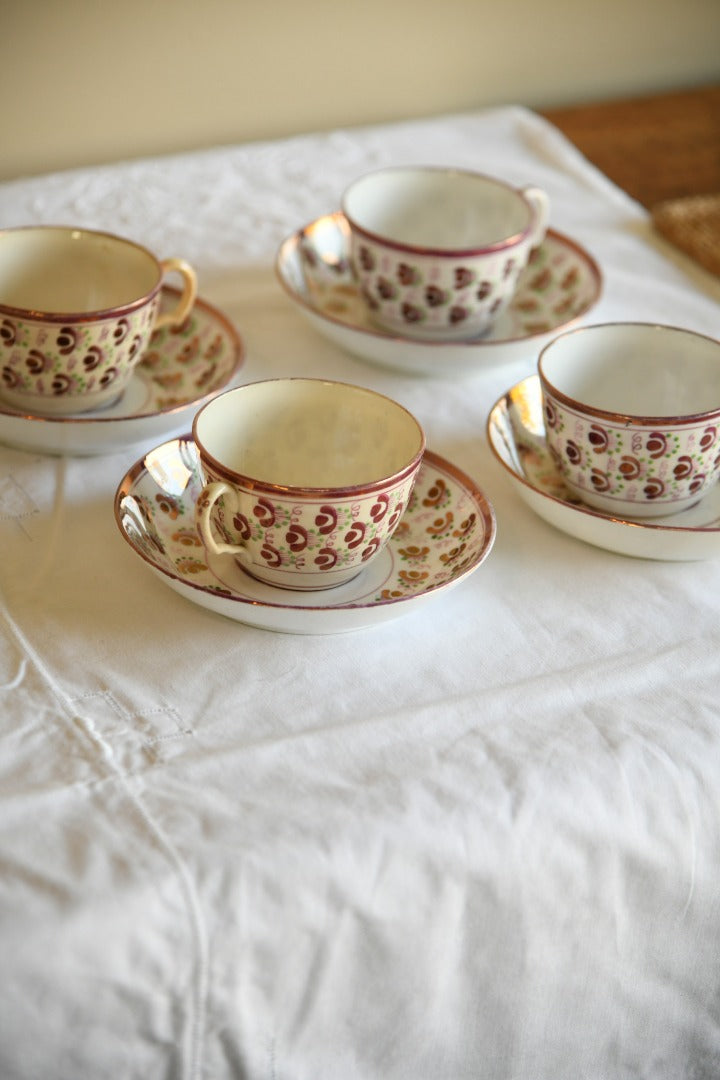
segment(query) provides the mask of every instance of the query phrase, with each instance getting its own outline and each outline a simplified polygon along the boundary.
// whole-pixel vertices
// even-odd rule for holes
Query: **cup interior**
[[[501,181],[471,172],[429,167],[411,167],[380,170],[357,179],[345,192],[342,203],[344,213],[352,225],[389,242],[416,248],[457,251],[480,250],[522,235],[531,226],[532,210],[519,192]]]
[[[388,398],[364,388],[322,380],[280,379],[251,384],[226,392],[203,407],[195,418],[194,436],[201,453],[209,456],[224,472],[263,483],[290,488],[340,489],[377,483],[406,469],[421,456],[425,443],[424,434],[417,420],[402,406]]]
[[[162,275],[159,264],[150,252],[131,242],[108,234],[75,228],[41,226],[0,231],[0,306],[41,314],[86,314],[124,307],[149,296],[159,284]]]
[[[646,324],[610,324],[602,326],[585,327],[563,334],[544,348],[539,360],[539,373],[550,389],[573,402],[594,410],[640,418],[667,418],[698,415],[720,409],[720,342],[683,329]]]

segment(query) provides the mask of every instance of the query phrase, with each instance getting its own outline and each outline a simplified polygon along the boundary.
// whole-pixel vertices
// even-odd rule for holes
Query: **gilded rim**
[[[542,363],[544,355],[559,341],[581,333],[597,329],[622,328],[634,328],[667,331],[678,333],[707,341],[718,348],[718,359],[720,367],[720,341],[710,336],[672,325],[652,323],[618,321],[581,326],[561,333],[541,350],[538,360],[538,374],[542,388],[562,405],[582,415],[592,416],[610,423],[632,425],[639,427],[678,426],[687,426],[715,420],[720,417],[720,405],[710,410],[692,414],[643,416],[601,409],[584,403],[562,392],[548,379],[543,370]]]
[[[308,498],[345,498],[376,491],[403,481],[418,468],[426,449],[426,437],[422,427],[412,413],[402,405],[385,395],[373,390],[334,380],[297,378],[291,377],[256,381],[225,391],[226,395],[238,392],[246,387],[266,384],[296,382],[348,387],[385,400],[403,411],[414,423],[420,438],[419,448],[410,461],[397,472],[370,482],[344,487],[333,486],[311,487],[296,485],[287,486],[276,482],[264,481],[239,473],[229,468],[212,455],[198,436],[197,429],[202,414],[221,394],[205,404],[198,412],[193,420],[192,435],[201,459],[217,474],[227,481],[282,497],[291,494]]]
[[[149,258],[154,263],[157,275],[155,285],[141,297],[124,305],[92,311],[72,312],[45,312],[16,307],[0,302],[0,312],[25,321],[58,323],[73,322],[100,322],[130,313],[144,306],[156,296],[162,285],[163,275],[160,262],[154,254],[142,245],[132,240],[107,231],[75,226],[46,224],[48,225],[30,225],[0,230],[0,244],[4,236],[32,231],[39,232],[85,233],[97,238],[104,238],[133,248]]]
[[[442,166],[398,166],[377,170],[360,177],[347,188],[341,198],[342,211],[351,228],[374,243],[397,251],[410,252],[420,256],[448,259],[453,258],[469,258],[502,251],[509,247],[518,245],[531,235],[534,215],[532,207],[521,191],[494,177],[467,169],[449,169]],[[413,244],[397,241],[369,229],[357,222],[346,209],[346,199],[352,187],[370,177],[382,174],[412,173],[423,172],[468,177],[484,181],[513,194],[524,204],[528,212],[528,224],[523,230],[513,235],[480,247],[462,248],[440,248]]]

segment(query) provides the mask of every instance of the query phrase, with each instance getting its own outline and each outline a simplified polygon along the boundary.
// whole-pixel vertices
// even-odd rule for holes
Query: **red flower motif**
[[[369,559],[376,553],[380,546],[380,539],[376,535],[369,543],[362,553],[361,556],[362,561],[365,562]]]
[[[459,290],[468,287],[475,279],[475,275],[473,271],[466,267],[458,267],[455,269],[454,280],[455,288]]]
[[[133,339],[128,351],[128,359],[133,358],[137,353],[140,348],[142,340],[140,336],[136,335]]]
[[[105,387],[111,384],[115,379],[118,373],[117,367],[109,367],[103,374],[100,380],[100,385]]]
[[[253,508],[253,514],[264,528],[270,528],[275,523],[276,517],[276,513],[274,505],[267,499],[260,497]]]
[[[648,500],[653,500],[664,494],[666,487],[665,483],[658,478],[653,478],[648,481],[643,489],[644,494]]]
[[[71,327],[63,327],[59,332],[56,341],[59,351],[61,355],[69,355],[75,348],[77,344],[77,332]]]
[[[484,300],[491,294],[493,286],[491,282],[487,281],[483,281],[478,288],[476,294],[476,298],[479,300]]]
[[[363,245],[359,249],[358,257],[361,268],[368,272],[372,271],[375,267],[375,258],[371,250]]]
[[[93,346],[88,351],[84,357],[82,362],[86,371],[91,371],[96,369],[103,359],[103,351],[97,346]]]
[[[288,530],[286,534],[286,539],[291,551],[296,552],[304,550],[308,545],[309,539],[309,535],[306,529],[297,523],[293,523]]]
[[[642,474],[642,463],[633,457],[628,455],[622,455],[618,471],[624,479],[629,480],[637,479]]]
[[[662,457],[667,451],[668,441],[666,435],[660,432],[652,432],[648,437],[646,443],[646,448],[651,458],[656,459]]]
[[[345,535],[344,539],[350,549],[356,548],[363,542],[366,531],[366,526],[363,522],[355,521]]]
[[[468,316],[468,311],[463,307],[459,305],[451,307],[449,314],[449,321],[452,325],[456,325],[466,320]]]
[[[56,374],[53,379],[51,385],[52,393],[57,396],[61,396],[69,391],[71,384],[71,380],[68,375]]]
[[[327,505],[320,506],[318,513],[315,518],[315,523],[321,535],[327,535],[333,532],[337,528],[338,514],[334,507]]]
[[[402,514],[404,508],[402,502],[395,507],[395,508],[388,522],[388,532],[392,532],[395,526]]]
[[[690,493],[694,494],[701,489],[706,479],[704,474],[697,474],[692,480],[689,486]]]
[[[405,263],[400,263],[397,272],[397,276],[400,283],[405,286],[410,286],[414,284],[418,281],[418,272],[415,268]]]
[[[116,324],[112,334],[113,340],[116,345],[121,343],[126,337],[130,329],[130,324],[128,320],[122,317]]]
[[[442,305],[447,302],[448,296],[447,292],[435,285],[428,285],[425,291],[425,295],[426,303],[431,307],[437,307]]]
[[[553,402],[549,400],[545,400],[544,409],[545,422],[547,427],[553,429],[557,427],[558,423],[558,414]]]
[[[406,302],[402,306],[401,311],[404,321],[408,323],[416,323],[422,320],[422,310],[416,306]]]
[[[599,454],[608,451],[609,436],[607,430],[599,425],[593,424],[590,428],[588,435],[588,440],[594,452]]]
[[[673,474],[676,479],[681,480],[685,480],[692,476],[694,465],[691,457],[687,455],[683,455],[678,459],[676,464],[673,469]]]
[[[389,504],[389,498],[387,494],[382,493],[378,495],[377,500],[373,505],[370,511],[370,518],[376,523],[380,522],[388,512]]]
[[[252,528],[248,519],[244,514],[236,513],[232,519],[232,524],[238,535],[241,539],[247,541],[252,536]]]
[[[282,557],[279,551],[274,547],[265,541],[260,551],[260,555],[266,562],[268,566],[276,569],[280,567],[282,563]]]
[[[38,350],[32,349],[28,354],[26,361],[26,365],[31,374],[38,375],[47,370],[51,367],[51,361],[42,353]]]
[[[706,428],[700,440],[700,448],[702,452],[709,450],[713,445],[717,438],[717,427],[711,426]]]
[[[582,453],[580,449],[573,440],[567,440],[565,450],[567,457],[571,464],[578,465],[582,459]]]
[[[2,381],[4,386],[9,389],[12,389],[16,387],[20,384],[20,378],[17,372],[13,369],[7,366],[2,369]]]
[[[376,286],[378,294],[382,299],[387,300],[393,299],[397,295],[395,286],[386,278],[381,276],[377,280]]]
[[[314,561],[317,566],[323,571],[331,569],[338,563],[339,555],[337,549],[327,547],[320,550]]]
[[[0,325],[0,342],[5,345],[8,346],[15,344],[17,331],[14,323],[8,319],[4,319]]]
[[[606,492],[610,490],[610,480],[607,474],[598,469],[594,468],[591,472],[591,477],[590,477],[593,488],[600,493]]]

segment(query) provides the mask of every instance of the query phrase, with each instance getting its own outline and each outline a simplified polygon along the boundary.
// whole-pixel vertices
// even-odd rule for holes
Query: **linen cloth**
[[[237,381],[296,374],[338,378],[378,389],[409,407],[426,428],[428,445],[476,479],[495,507],[499,534],[489,559],[459,587],[395,622],[345,635],[298,637],[254,629],[192,605],[151,574],[120,537],[111,508],[117,482],[150,445],[92,458],[50,457],[0,446],[0,1075],[5,1080],[132,1078],[287,1080],[618,1080],[710,1080],[720,1075],[720,561],[676,563],[631,559],[582,544],[536,517],[514,491],[486,445],[484,420],[496,399],[536,367],[536,354],[462,378],[399,375],[344,353],[308,326],[274,278],[273,255],[284,236],[338,205],[344,186],[358,174],[390,163],[419,162],[465,166],[549,191],[552,226],[586,247],[604,271],[604,294],[586,321],[655,320],[718,335],[720,283],[654,234],[647,213],[602,176],[554,128],[521,106],[217,149],[15,181],[0,186],[0,227],[47,221],[108,229],[195,264],[203,296],[235,321],[248,353]]]

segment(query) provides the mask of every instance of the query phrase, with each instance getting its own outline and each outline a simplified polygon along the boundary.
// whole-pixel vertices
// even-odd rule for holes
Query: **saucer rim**
[[[485,532],[483,543],[474,562],[455,577],[431,586],[419,593],[386,599],[336,604],[309,603],[291,604],[239,595],[226,586],[217,591],[187,579],[159,565],[133,544],[122,525],[122,502],[138,479],[147,470],[144,463],[148,455],[174,444],[193,444],[192,433],[186,433],[167,440],[148,450],[127,470],[116,489],[113,508],[116,524],[123,538],[133,552],[141,558],[153,572],[203,595],[251,607],[296,613],[309,612],[360,612],[419,602],[461,582],[479,568],[492,551],[497,535],[497,520],[493,505],[481,487],[461,469],[439,454],[426,449],[421,464],[421,468],[426,461],[445,471],[470,495],[481,513]],[[324,596],[332,596],[336,589],[307,592],[292,590],[294,597],[317,596],[321,591]],[[213,574],[212,566],[208,565],[208,570]]]
[[[627,518],[609,513],[582,503],[575,503],[561,498],[531,482],[527,475],[519,472],[506,461],[496,445],[494,433],[497,428],[495,417],[500,408],[509,401],[513,392],[527,386],[534,388],[540,393],[540,381],[538,375],[530,375],[517,382],[510,388],[494,403],[489,412],[486,423],[486,436],[491,451],[498,462],[510,476],[534,494],[560,507],[564,511],[571,511],[616,526],[643,531],[667,534],[697,534],[705,537],[720,534],[720,526],[706,526],[673,524],[669,522],[659,522],[655,519],[647,518]],[[544,425],[542,434],[534,434],[534,437],[546,445]],[[683,511],[676,516],[681,519]]]
[[[234,359],[226,379],[219,387],[183,402],[175,404],[169,407],[123,415],[105,416],[101,415],[103,409],[74,414],[53,416],[13,409],[0,397],[0,417],[6,417],[11,420],[76,426],[117,424],[157,417],[169,417],[191,406],[196,407],[215,396],[233,380],[245,362],[246,352],[243,339],[227,315],[211,303],[198,296],[192,306],[201,308],[208,317],[221,324],[227,337],[232,344]],[[161,296],[180,296],[181,290],[174,285],[162,285]],[[135,378],[143,364],[142,358],[134,369],[132,378]]]
[[[286,236],[279,246],[274,263],[276,277],[287,295],[307,313],[350,333],[361,334],[386,344],[393,343],[405,347],[421,347],[431,351],[451,347],[461,354],[463,350],[483,350],[494,347],[501,348],[532,341],[568,329],[585,316],[600,301],[604,288],[604,278],[599,263],[584,246],[569,236],[553,228],[547,228],[546,236],[571,249],[587,263],[595,284],[595,293],[585,306],[570,318],[548,329],[539,330],[532,333],[500,338],[489,336],[466,339],[450,338],[416,338],[403,336],[371,325],[359,325],[322,310],[305,299],[290,283],[283,272],[283,265],[287,260],[289,251],[296,251],[302,235],[325,220],[348,225],[347,218],[340,209],[318,217]]]

